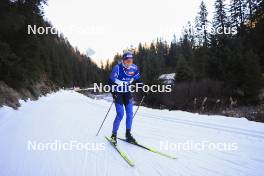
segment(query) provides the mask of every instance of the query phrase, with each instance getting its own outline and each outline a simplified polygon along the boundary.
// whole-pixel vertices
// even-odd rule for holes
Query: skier
[[[114,144],[118,143],[117,142],[117,132],[121,121],[124,115],[124,110],[125,108],[126,116],[126,139],[127,141],[132,143],[136,143],[136,139],[132,136],[131,132],[133,117],[133,108],[132,95],[130,90],[129,92],[129,87],[132,83],[134,81],[138,84],[136,85],[141,85],[141,89],[142,88],[142,84],[138,67],[134,64],[133,63],[133,54],[130,52],[125,52],[123,55],[121,63],[118,64],[114,66],[110,75],[109,79],[109,83],[112,87],[112,85],[116,85],[115,89],[112,92],[112,93],[115,103],[116,112],[117,114],[113,123],[113,126],[111,139]]]

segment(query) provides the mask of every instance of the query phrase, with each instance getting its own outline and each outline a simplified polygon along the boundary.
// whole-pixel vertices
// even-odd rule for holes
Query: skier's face
[[[123,62],[126,67],[130,67],[133,63],[133,58],[130,58],[123,61]]]

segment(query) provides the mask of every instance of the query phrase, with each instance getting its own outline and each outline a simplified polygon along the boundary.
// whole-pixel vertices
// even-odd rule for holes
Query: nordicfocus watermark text
[[[233,143],[219,142],[212,142],[204,140],[199,142],[196,142],[188,140],[187,141],[174,143],[173,142],[165,141],[160,141],[160,150],[164,150],[179,151],[234,151],[238,150],[238,144],[234,142]]]
[[[87,142],[84,143],[79,141],[74,140],[66,142],[63,142],[59,140],[55,140],[50,142],[41,142],[37,141],[33,140],[35,141],[28,141],[27,146],[28,151],[67,151],[76,150],[81,151],[85,150],[92,151],[100,150],[98,151],[105,150],[105,143]]]
[[[84,35],[95,34],[103,34],[105,30],[103,26],[89,26],[85,27],[75,26],[68,26],[63,30],[69,33],[76,33]],[[39,35],[56,34],[60,34],[60,33],[55,27],[47,26],[43,27],[45,26],[29,25],[27,25],[27,34],[30,35]]]
[[[94,83],[94,87],[90,88],[87,89],[92,90],[95,92],[131,92],[138,92],[142,91],[147,92],[171,92],[172,90],[172,85],[143,85],[140,83],[133,84],[129,85],[103,85],[102,83],[96,84],[98,83]]]

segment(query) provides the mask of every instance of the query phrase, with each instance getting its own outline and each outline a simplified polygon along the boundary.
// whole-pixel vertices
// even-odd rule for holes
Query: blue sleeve
[[[142,91],[142,89],[144,84],[143,83],[141,80],[141,76],[138,69],[137,69],[136,73],[134,77],[135,82],[137,85],[138,87],[139,85],[139,89],[140,87]]]
[[[141,81],[141,77],[138,67],[136,67],[135,75],[134,76],[134,80],[137,82],[141,82],[140,79]]]
[[[119,73],[119,68],[117,64],[116,66],[114,66],[110,74],[109,79],[110,81],[114,83],[116,79],[117,78]]]

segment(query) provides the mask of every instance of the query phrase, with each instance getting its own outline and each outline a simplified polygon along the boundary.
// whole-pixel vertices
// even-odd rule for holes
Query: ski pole
[[[143,102],[144,98],[146,97],[144,96],[143,96],[134,114],[133,117],[134,118],[139,109],[139,108]]]
[[[97,137],[99,133],[108,115],[114,102],[114,100],[113,100],[107,112],[107,113],[104,118],[103,122],[102,122],[100,127],[96,135]]]

